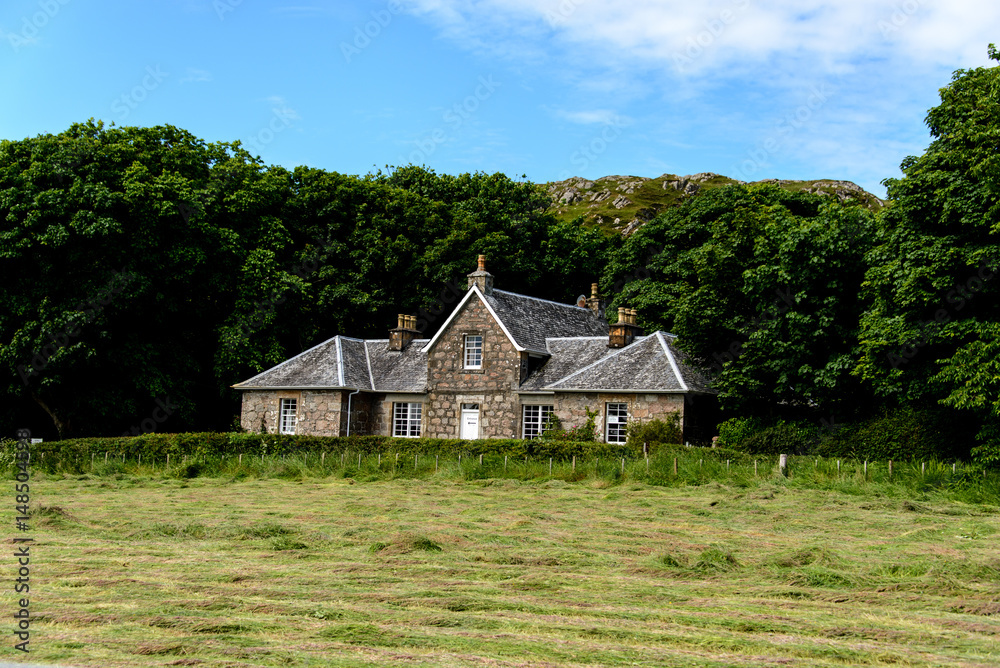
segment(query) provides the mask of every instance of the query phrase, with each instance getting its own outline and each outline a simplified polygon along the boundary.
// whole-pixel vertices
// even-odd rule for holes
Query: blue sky
[[[424,164],[441,173],[497,172],[541,182],[576,176],[690,174],[709,170],[744,180],[825,178],[851,180],[882,196],[881,179],[898,175],[901,158],[924,151],[930,139],[922,120],[955,69],[988,65],[987,43],[1000,41],[1000,3],[990,0],[813,1],[707,0],[701,2],[566,0],[395,0],[368,2],[229,0],[162,0],[85,2],[81,0],[6,0],[0,9],[0,138],[15,139],[59,131],[92,117],[122,125],[175,124],[208,141],[240,141],[269,164],[305,165],[359,175],[389,165]]]

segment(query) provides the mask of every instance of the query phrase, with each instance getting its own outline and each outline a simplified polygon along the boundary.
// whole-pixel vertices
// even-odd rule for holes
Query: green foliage
[[[983,427],[979,434],[980,444],[972,449],[971,454],[973,461],[981,466],[997,469],[1000,468],[1000,420],[994,419],[989,419]]]
[[[865,274],[864,253],[872,242],[873,215],[861,206],[840,206],[808,193],[791,193],[769,184],[723,186],[667,212],[635,232],[613,253],[601,284],[605,289],[622,286],[612,303],[638,308],[641,325],[676,333],[681,347],[707,370],[724,406],[760,414],[778,405],[850,406],[864,399],[857,380],[850,374],[861,306],[856,298]]]
[[[33,465],[42,466],[55,461],[104,462],[105,452],[112,463],[121,459],[165,462],[168,454],[178,477],[196,477],[203,474],[198,464],[184,464],[182,458],[230,456],[254,457],[310,453],[384,455],[391,453],[437,455],[463,454],[467,456],[505,456],[520,460],[526,457],[552,457],[563,461],[572,457],[595,456],[613,457],[635,452],[627,446],[591,441],[573,441],[566,439],[487,439],[471,440],[424,438],[396,438],[385,436],[328,437],[303,435],[206,432],[208,433],[151,434],[134,437],[102,437],[43,442],[32,446]],[[0,457],[11,458],[17,442],[8,440],[3,442]]]
[[[903,178],[885,180],[891,204],[881,213],[879,243],[867,255],[868,270],[862,295],[867,303],[862,325],[857,373],[881,395],[899,403],[938,402],[967,411],[966,421],[1000,416],[1000,384],[997,362],[1000,346],[1000,240],[1000,156],[996,149],[1000,136],[1000,67],[957,70],[950,84],[940,90],[941,104],[929,111],[927,121],[933,141],[920,157],[907,157],[902,164]],[[990,58],[1000,58],[991,45]]]
[[[0,420],[46,435],[38,423],[47,418],[60,437],[227,428],[239,395],[229,387],[338,333],[353,336],[383,336],[399,312],[416,313],[426,335],[443,322],[478,254],[485,253],[501,287],[569,303],[600,273],[611,241],[606,233],[574,223],[559,223],[544,212],[549,198],[534,184],[482,173],[442,176],[418,167],[401,167],[389,175],[347,176],[318,169],[265,166],[235,143],[207,143],[176,127],[107,127],[93,120],[58,134],[0,143],[0,296],[0,367],[7,369],[7,383],[0,386]]]
[[[644,422],[630,421],[627,426],[627,445],[633,450],[642,450],[646,443],[651,448],[656,445],[665,444],[682,444],[681,415],[675,411],[665,415],[663,419],[655,419]]]
[[[844,456],[861,460],[878,461],[892,460],[897,461],[968,458],[968,445],[974,432],[959,427],[959,416],[951,410],[902,408],[886,412],[881,416],[856,424],[843,427],[818,446],[817,453],[826,456]]]
[[[719,445],[725,447],[741,450],[743,442],[751,436],[767,428],[762,420],[755,417],[737,417],[728,419],[717,426],[719,437]]]
[[[740,444],[739,448],[751,454],[758,455],[773,455],[788,454],[803,455],[809,453],[817,440],[816,430],[812,425],[780,422],[779,424],[758,431],[745,438]]]
[[[592,443],[597,441],[596,419],[598,415],[597,410],[591,410],[589,406],[584,406],[587,418],[583,424],[569,429],[563,428],[560,418],[555,413],[550,413],[542,430],[540,441],[547,442],[547,441]]]

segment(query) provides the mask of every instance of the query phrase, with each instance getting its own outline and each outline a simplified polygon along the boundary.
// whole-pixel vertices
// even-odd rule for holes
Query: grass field
[[[330,476],[174,478],[160,475],[36,473],[32,481],[32,608],[36,614],[29,657],[8,650],[5,657],[82,666],[732,666],[1000,666],[1000,507],[930,493],[888,495],[884,488],[808,489],[769,474],[749,482],[662,486],[594,477],[468,480],[443,470],[439,474],[366,480]]]

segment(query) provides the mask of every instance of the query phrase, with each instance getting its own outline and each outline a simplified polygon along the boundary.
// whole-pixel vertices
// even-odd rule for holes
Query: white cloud
[[[586,125],[591,124],[609,124],[613,123],[621,125],[626,124],[628,120],[612,110],[606,109],[600,109],[571,111],[556,109],[550,111],[554,116],[574,123]]]
[[[694,171],[722,171],[743,165],[752,152],[761,157],[759,179],[797,170],[819,173],[816,177],[853,179],[875,190],[881,178],[898,175],[898,162],[906,155],[920,152],[924,116],[954,69],[989,65],[985,46],[999,39],[1000,5],[996,0],[840,0],[706,0],[696,3],[634,0],[401,0],[409,12],[432,23],[444,37],[482,57],[508,62],[528,73],[525,85],[559,90],[559,104],[540,107],[551,116],[580,125],[606,123],[612,115],[634,119],[632,124],[653,134],[645,143],[622,136],[621,143],[638,165],[677,164],[681,143],[690,146],[688,160],[705,160],[710,152],[715,162],[694,166]],[[814,104],[816,87],[827,91],[821,104]]]
[[[832,67],[839,61],[856,59],[858,54],[950,66],[972,56],[985,65],[985,44],[996,39],[995,26],[1000,24],[1000,3],[990,0],[899,0],[891,5],[862,0],[823,1],[819,0],[707,0],[697,3],[667,3],[660,0],[631,0],[627,2],[584,0],[402,0],[410,10],[435,22],[449,38],[476,50],[489,49],[508,58],[519,52],[530,58],[538,53],[537,36],[545,32],[575,56],[590,54],[586,62],[609,58],[603,62],[650,66],[673,66],[677,56],[692,58],[692,72],[794,56],[800,66],[806,59]]]

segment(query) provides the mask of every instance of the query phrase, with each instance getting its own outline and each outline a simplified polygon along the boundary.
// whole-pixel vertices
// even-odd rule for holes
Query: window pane
[[[393,436],[402,437],[420,437],[421,428],[422,403],[413,402],[411,403],[393,403]]]
[[[606,407],[606,442],[611,443],[625,443],[627,440],[626,430],[627,426],[627,403],[608,403]]]
[[[295,434],[297,399],[280,399],[279,422],[279,432],[285,434]]]
[[[554,406],[528,405],[523,405],[523,418],[522,437],[525,439],[530,439],[538,437],[541,433],[549,417],[553,413]]]
[[[481,368],[482,364],[482,336],[474,336],[470,335],[465,337],[465,355],[464,364],[465,368]]]

